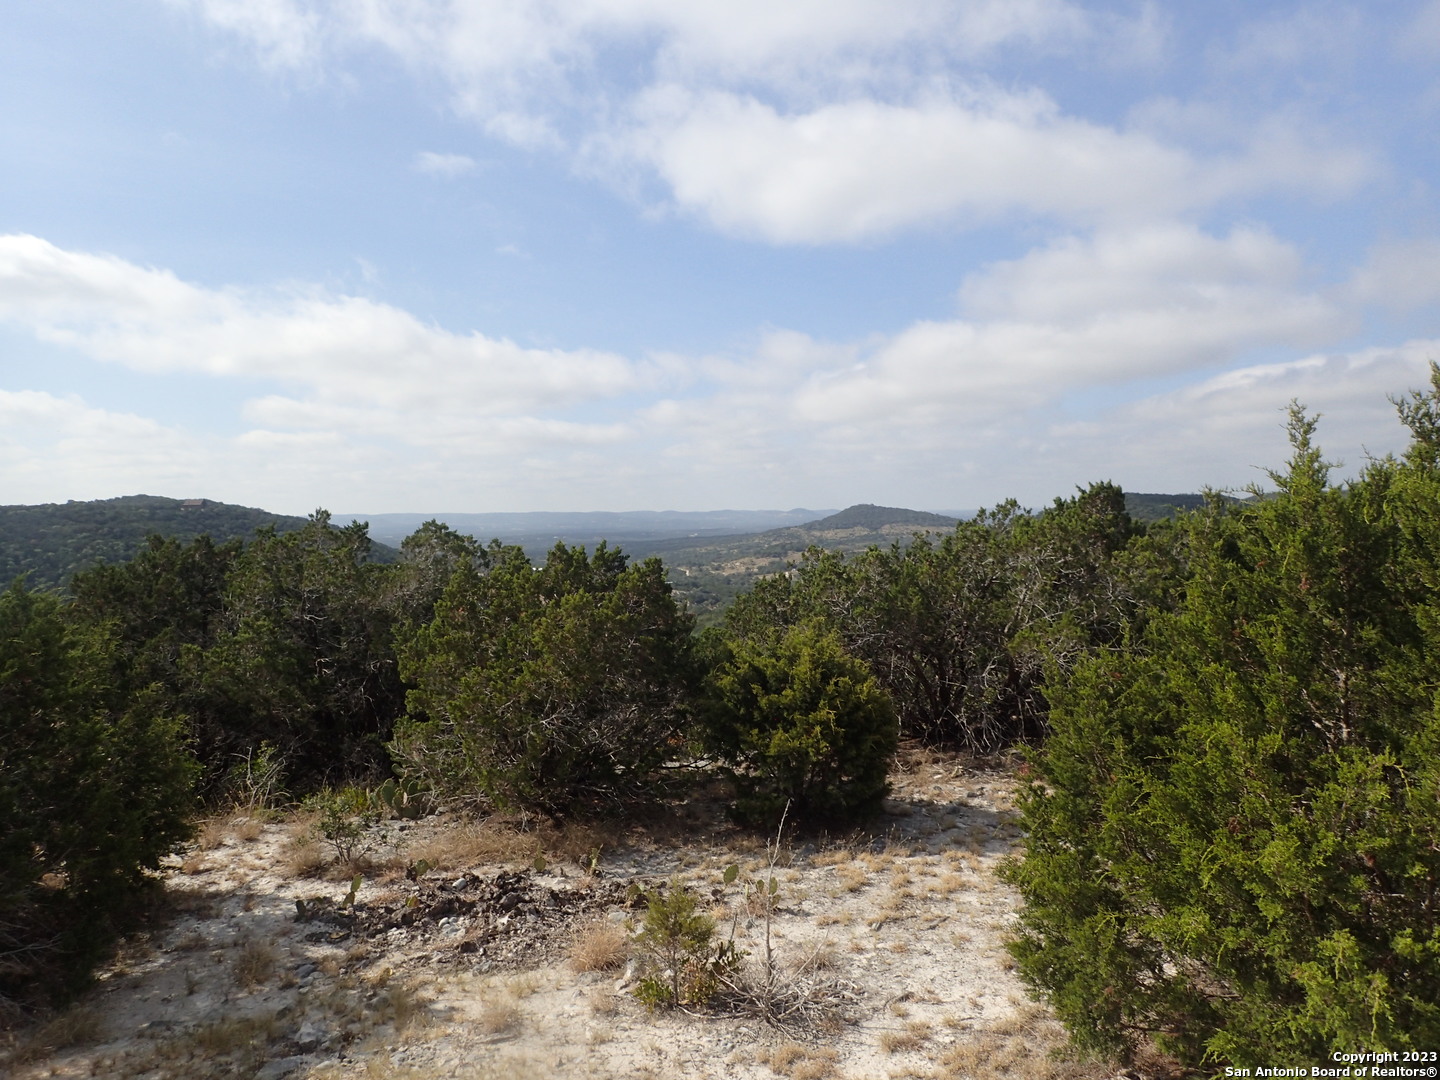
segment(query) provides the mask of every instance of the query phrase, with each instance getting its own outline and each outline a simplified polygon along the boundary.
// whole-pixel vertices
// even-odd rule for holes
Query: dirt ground
[[[1096,1078],[1116,1076],[1117,1066],[1066,1061],[1061,1026],[1026,997],[1003,945],[1019,900],[994,872],[1018,840],[1014,773],[1004,765],[913,752],[903,755],[883,817],[867,830],[839,837],[787,837],[776,847],[726,823],[714,798],[699,797],[622,832],[509,820],[478,822],[453,813],[384,823],[368,831],[359,857],[343,867],[309,820],[232,816],[209,823],[195,844],[165,868],[169,911],[151,932],[129,941],[84,1001],[21,1037],[0,1068],[19,1079],[54,1077],[295,1080],[567,1077],[586,1078]],[[720,941],[732,938],[745,957],[726,989],[703,1007],[651,1010],[638,999],[634,935],[644,918],[643,890],[664,886],[675,878],[697,893]],[[746,883],[769,878],[778,882],[769,923],[771,965],[767,968],[765,903]],[[731,863],[741,868],[738,881],[723,880]]]

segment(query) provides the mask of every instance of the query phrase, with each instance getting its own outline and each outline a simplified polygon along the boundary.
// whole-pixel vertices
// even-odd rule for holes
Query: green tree
[[[122,928],[149,882],[146,872],[187,836],[194,770],[180,723],[164,712],[157,694],[127,694],[112,681],[117,643],[104,628],[76,626],[53,596],[30,592],[18,582],[0,596],[0,1004],[72,991]]]
[[[279,748],[287,762],[291,780],[303,788],[389,771],[385,747],[404,704],[394,649],[394,613],[387,596],[392,568],[372,563],[367,529],[360,522],[336,529],[322,509],[301,530],[285,533],[262,529],[238,559],[227,577],[221,626],[210,649],[190,658],[204,694],[223,711],[216,719],[219,743],[211,756],[222,760],[257,751],[265,741]]]
[[[239,540],[217,545],[204,535],[188,544],[152,535],[140,552],[128,562],[98,566],[73,576],[70,617],[86,625],[107,630],[116,642],[112,682],[129,694],[147,693],[171,715],[187,721],[192,748],[206,771],[206,787],[212,791],[231,763],[229,755],[235,748],[227,727],[234,722],[232,702],[207,688],[203,675],[203,657],[223,629],[226,581],[242,550]]]
[[[577,809],[597,809],[653,794],[661,766],[680,751],[692,682],[691,619],[676,603],[658,559],[631,566],[624,555],[602,543],[593,554],[557,543],[542,569],[533,568],[520,548],[491,548],[483,565],[462,562],[437,605],[434,621],[412,633],[401,650],[402,673],[416,686],[409,694],[409,714],[391,747],[402,770],[451,795],[480,795],[496,803],[558,814]]]
[[[402,542],[399,562],[389,577],[387,601],[398,623],[412,627],[429,623],[434,616],[435,607],[454,573],[462,567],[485,568],[504,551],[497,539],[487,548],[482,548],[471,536],[457,532],[444,523],[430,519]]]
[[[711,673],[706,729],[711,748],[729,763],[738,794],[737,810],[742,818],[757,824],[772,825],[788,807],[798,820],[841,822],[875,813],[888,789],[887,775],[899,742],[892,702],[864,663],[847,654],[839,635],[815,621],[762,637],[737,640],[729,659]]]
[[[1243,1065],[1320,1059],[1331,1049],[1433,1048],[1440,1036],[1440,940],[1435,921],[1440,842],[1435,594],[1440,557],[1440,477],[1435,466],[1436,392],[1411,398],[1401,409],[1417,438],[1404,462],[1376,461],[1354,484],[1336,488],[1312,439],[1315,423],[1296,407],[1289,424],[1294,454],[1272,497],[1233,507],[1216,499],[1190,525],[1183,599],[1136,628],[1125,647],[1098,652],[1050,685],[1053,734],[1034,760],[1037,776],[1022,805],[1028,834],[1024,858],[1009,871],[1027,901],[1014,950],[1023,976],[1049,999],[1082,1045],[1112,1049],[1155,1036],[1189,1061]]]

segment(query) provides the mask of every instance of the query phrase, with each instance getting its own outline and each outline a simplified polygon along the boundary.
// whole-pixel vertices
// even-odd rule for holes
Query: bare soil
[[[743,879],[769,874],[766,840],[727,824],[713,794],[670,807],[653,821],[619,829],[542,827],[522,820],[476,822],[454,813],[375,827],[357,864],[337,866],[303,817],[271,822],[236,816],[210,823],[194,846],[165,867],[170,913],[154,931],[128,942],[88,996],[68,1012],[24,1033],[0,1060],[0,1071],[17,1078],[66,1077],[293,1080],[570,1077],[585,1078],[1097,1078],[1117,1075],[1114,1063],[1069,1061],[1061,1027],[1025,994],[1004,948],[1019,899],[994,873],[1018,841],[1015,775],[1003,764],[909,752],[898,767],[884,817],[864,831],[842,836],[787,836],[776,853],[777,903],[769,924],[773,962],[768,1017],[751,994],[722,993],[704,1008],[650,1010],[633,995],[638,974],[628,944],[645,911],[639,892],[678,878],[701,895],[718,930],[747,954],[736,980],[755,992],[765,985],[765,905],[744,894]],[[731,862],[741,867],[741,882],[722,880]],[[362,875],[352,903],[344,902],[354,872]]]

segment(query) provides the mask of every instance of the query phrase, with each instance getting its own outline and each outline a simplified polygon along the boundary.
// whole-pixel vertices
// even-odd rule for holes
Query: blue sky
[[[215,498],[283,511],[431,512],[829,507],[864,501],[963,510],[1014,496],[1033,506],[1101,478],[1141,492],[1249,485],[1284,460],[1283,408],[1296,397],[1321,414],[1322,445],[1349,470],[1404,443],[1387,398],[1423,384],[1440,347],[1440,3],[1085,3],[1066,0],[486,0],[0,0],[0,503],[27,503],[144,493]]]

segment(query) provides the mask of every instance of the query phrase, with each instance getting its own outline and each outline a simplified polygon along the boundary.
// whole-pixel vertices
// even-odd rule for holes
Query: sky
[[[1440,344],[1440,1],[805,0],[0,0],[0,504],[136,495],[211,498],[284,512],[449,512],[836,507],[862,502],[964,511],[1013,497],[1036,507],[1096,480],[1151,493],[1260,485],[1286,460],[1285,407],[1295,399],[1320,416],[1319,441],[1341,478],[1406,445],[1390,399],[1426,384]]]

